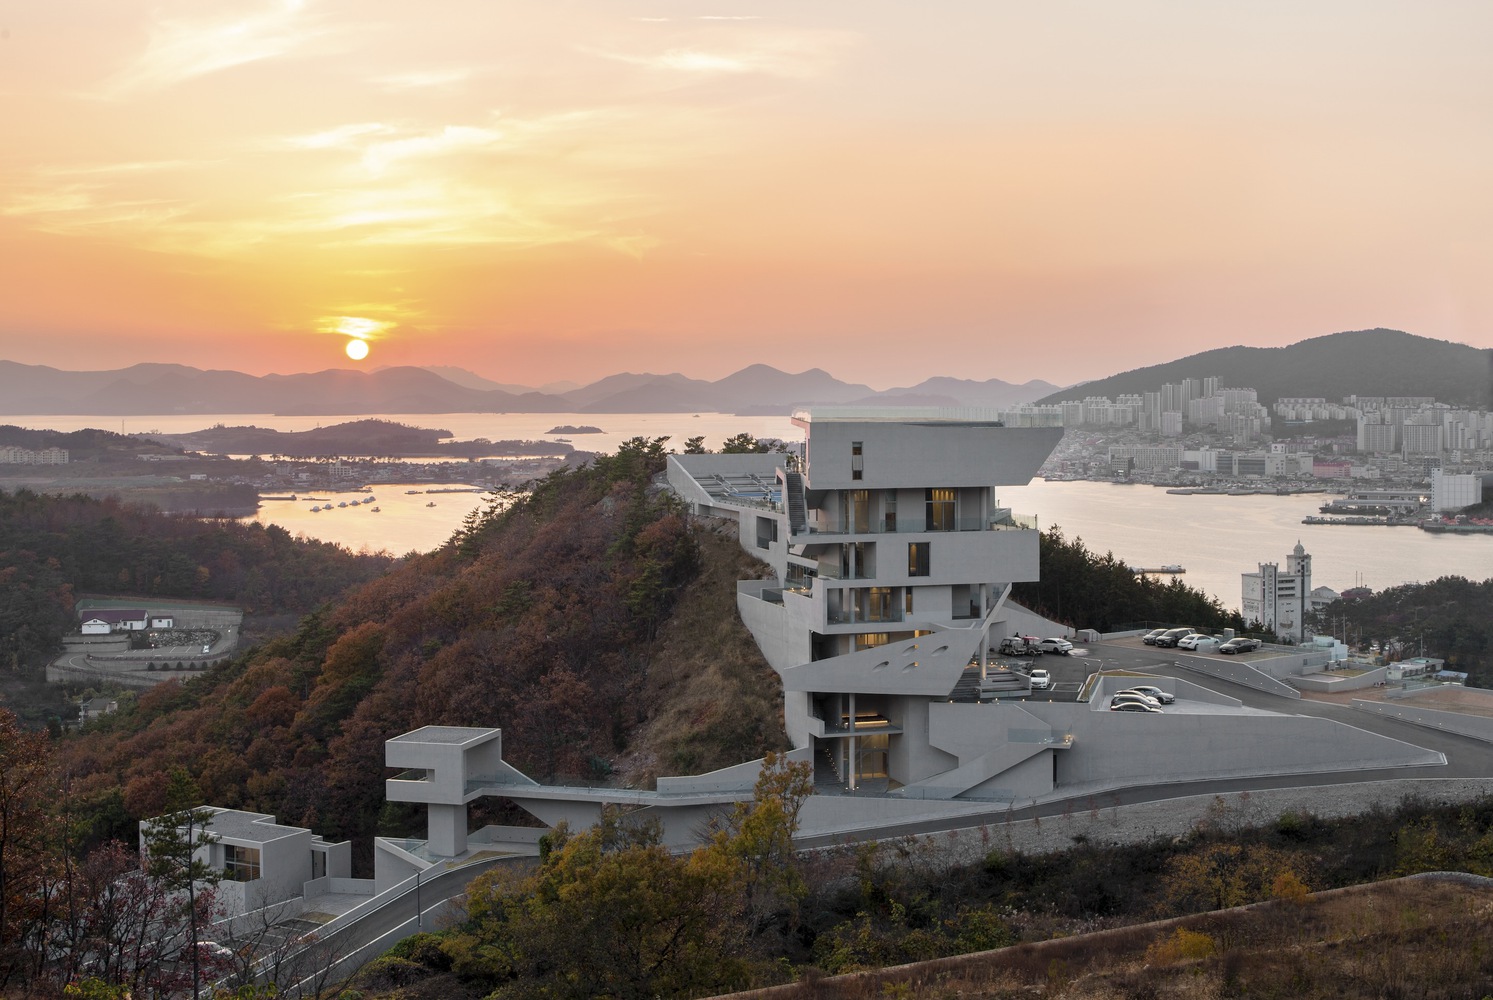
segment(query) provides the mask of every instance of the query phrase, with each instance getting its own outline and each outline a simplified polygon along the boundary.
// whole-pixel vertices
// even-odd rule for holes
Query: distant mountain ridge
[[[1218,375],[1222,386],[1253,386],[1266,406],[1283,396],[1428,395],[1451,404],[1493,409],[1493,352],[1390,330],[1379,329],[1331,334],[1280,348],[1229,347],[1061,389],[1040,379],[1018,385],[937,375],[914,385],[877,391],[864,384],[843,382],[819,368],[793,374],[759,363],[712,382],[677,373],[618,373],[565,392],[546,392],[520,385],[498,383],[461,368],[388,367],[372,371],[333,369],[312,373],[258,376],[172,364],[145,363],[114,371],[67,371],[0,360],[0,415],[80,415],[255,414],[334,416],[463,413],[662,413],[717,412],[777,415],[805,405],[907,406],[987,408],[1154,391],[1164,383]]]
[[[460,368],[387,367],[371,371],[332,369],[313,373],[255,376],[233,371],[203,370],[175,364],[139,364],[122,370],[73,372],[0,360],[0,415],[83,415],[122,416],[180,414],[222,415],[263,413],[324,416],[380,414],[501,413],[597,413],[688,412],[786,413],[795,406],[833,404],[986,407],[1028,401],[1057,387],[1041,381],[1015,386],[994,379],[984,382],[945,378],[931,379],[921,385],[878,392],[865,385],[840,381],[819,368],[793,374],[759,363],[712,382],[679,374],[619,373],[566,392],[544,392],[526,386],[497,383]]]
[[[1220,387],[1250,387],[1257,390],[1260,403],[1268,406],[1285,397],[1324,397],[1333,402],[1351,394],[1366,396],[1431,396],[1444,403],[1493,410],[1493,351],[1380,328],[1336,333],[1277,348],[1231,347],[1208,351],[1170,362],[1130,371],[1056,391],[1036,401],[1044,404],[1095,396],[1110,397],[1156,391],[1165,383],[1178,383],[1185,378],[1220,377]]]

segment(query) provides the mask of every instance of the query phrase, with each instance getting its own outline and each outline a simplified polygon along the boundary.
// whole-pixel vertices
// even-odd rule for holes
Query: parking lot
[[[1028,674],[1035,667],[1045,668],[1050,673],[1051,683],[1046,690],[1033,690],[1024,698],[1031,701],[1071,702],[1077,700],[1088,677],[1096,672],[1122,670],[1169,675],[1174,673],[1178,662],[1190,657],[1209,657],[1241,662],[1269,658],[1278,652],[1265,648],[1249,653],[1221,654],[1215,650],[1197,652],[1174,648],[1161,648],[1143,644],[1139,636],[1090,644],[1076,643],[1068,655],[1048,654],[1021,656],[990,656],[990,669],[1006,669]],[[961,681],[959,690],[968,689],[971,701],[977,685],[978,670],[971,668],[966,673],[974,678]]]

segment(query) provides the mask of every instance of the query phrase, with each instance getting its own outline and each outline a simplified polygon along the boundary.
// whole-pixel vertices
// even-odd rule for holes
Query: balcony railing
[[[1038,526],[1037,517],[1017,515],[1006,509],[998,509],[983,517],[962,517],[954,519],[945,526],[936,527],[902,518],[874,520],[867,522],[862,526],[845,526],[837,524],[809,523],[805,526],[806,533],[814,535],[894,534],[1007,530],[1036,530]]]
[[[431,772],[427,769],[411,769],[398,773],[389,780],[428,782],[432,780]]]
[[[853,611],[828,612],[826,619],[829,624],[866,624],[899,623],[905,620],[900,610],[887,611],[881,615],[863,613],[859,614]]]

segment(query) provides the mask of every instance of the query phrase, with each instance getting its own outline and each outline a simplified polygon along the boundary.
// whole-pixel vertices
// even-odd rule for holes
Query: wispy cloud
[[[708,43],[676,45],[661,52],[643,53],[595,49],[582,49],[589,54],[630,65],[661,71],[696,74],[756,74],[790,78],[804,78],[820,75],[835,63],[852,40],[845,32],[775,31],[748,29],[746,37],[720,34],[726,29],[699,29],[710,32]]]
[[[450,68],[433,70],[418,70],[372,77],[371,82],[387,90],[396,91],[427,89],[449,89],[470,80],[475,74],[471,68]]]
[[[356,140],[372,135],[387,134],[393,131],[391,127],[379,122],[363,122],[343,125],[312,134],[292,137],[284,142],[293,148],[312,149],[325,149],[346,148],[355,144]]]
[[[159,20],[152,25],[146,48],[137,58],[106,81],[100,96],[118,98],[167,88],[188,80],[254,62],[282,57],[304,49],[309,42],[326,34],[326,30],[305,18],[300,0],[284,0],[263,5],[258,14],[212,21]]]
[[[97,176],[102,177],[133,174],[143,174],[196,168],[204,165],[210,161],[177,159],[169,160],[131,161],[97,164],[62,166],[39,166],[36,170],[37,175],[57,177],[84,177]]]
[[[489,146],[503,139],[503,133],[492,129],[470,126],[448,126],[437,132],[372,143],[366,148],[362,159],[363,165],[371,174],[378,175],[384,173],[393,164],[409,159],[434,157]]]

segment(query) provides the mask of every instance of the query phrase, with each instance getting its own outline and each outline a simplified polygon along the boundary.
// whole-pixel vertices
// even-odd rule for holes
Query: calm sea
[[[1493,536],[1432,535],[1412,527],[1313,526],[1300,523],[1327,499],[1321,496],[1176,496],[1146,485],[1037,481],[1027,486],[1000,489],[1000,500],[1021,514],[1036,516],[1044,529],[1055,524],[1099,554],[1109,552],[1133,566],[1152,567],[1175,563],[1186,567],[1184,581],[1219,598],[1227,608],[1240,606],[1240,574],[1254,571],[1260,562],[1284,563],[1298,539],[1313,557],[1314,583],[1340,590],[1360,584],[1376,589],[1453,574],[1479,580],[1493,577]],[[416,426],[449,428],[458,440],[546,439],[567,436],[579,450],[611,451],[628,438],[668,436],[676,449],[689,437],[703,434],[710,449],[737,432],[797,441],[799,434],[786,417],[740,417],[728,414],[390,414],[382,418]],[[405,494],[406,489],[430,489],[430,484],[382,484],[374,488],[378,503],[310,514],[311,501],[265,501],[256,519],[351,548],[401,553],[436,548],[483,499],[476,494]],[[218,423],[303,431],[363,417],[197,416],[164,415],[123,419],[80,416],[6,417],[4,423],[69,431],[93,426],[130,433],[177,433],[206,428]],[[549,436],[548,429],[562,424],[600,426],[602,434]],[[361,495],[317,493],[336,502]]]

